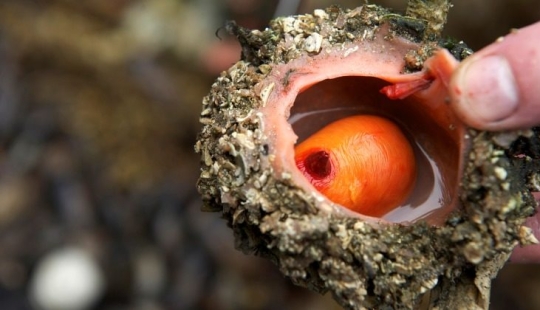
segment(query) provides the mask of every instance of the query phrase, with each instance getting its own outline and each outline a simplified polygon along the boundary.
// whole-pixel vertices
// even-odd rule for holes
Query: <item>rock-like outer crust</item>
[[[536,204],[528,188],[534,188],[539,179],[540,135],[538,130],[506,133],[467,131],[470,145],[461,186],[462,208],[454,213],[441,228],[419,222],[407,225],[373,223],[337,214],[329,214],[320,210],[316,198],[294,184],[289,173],[277,173],[271,168],[274,154],[270,151],[264,125],[257,111],[263,104],[264,94],[255,87],[272,70],[272,65],[284,63],[311,52],[312,44],[306,40],[322,40],[322,47],[358,40],[368,40],[383,22],[393,25],[394,36],[404,36],[412,40],[421,40],[423,33],[415,34],[402,25],[423,24],[421,20],[404,19],[377,6],[367,5],[351,11],[331,7],[325,10],[316,10],[314,14],[275,19],[265,31],[249,31],[230,24],[229,29],[237,35],[243,47],[243,59],[221,75],[213,85],[210,94],[204,98],[200,121],[204,125],[195,148],[201,156],[202,167],[198,186],[206,211],[221,211],[234,232],[237,247],[247,253],[253,253],[269,258],[295,283],[319,292],[330,291],[342,306],[349,309],[411,309],[415,308],[466,309],[487,309],[490,282],[505,262],[514,246],[535,242],[529,230],[522,226],[523,219],[533,214]],[[436,44],[427,41],[418,51],[414,51],[416,61],[421,61]],[[465,54],[463,47],[457,46],[453,54]]]

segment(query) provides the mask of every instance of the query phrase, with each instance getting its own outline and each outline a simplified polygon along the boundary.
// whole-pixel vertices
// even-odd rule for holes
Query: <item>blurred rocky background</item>
[[[201,204],[194,186],[198,176],[198,158],[193,152],[201,100],[218,74],[239,57],[239,46],[220,29],[226,19],[235,19],[242,26],[261,29],[274,14],[307,13],[334,3],[347,7],[361,5],[365,1],[279,0],[0,0],[0,309],[82,310],[87,309],[284,309],[339,309],[331,299],[293,286],[268,261],[234,251],[232,235],[219,215],[199,212]],[[477,50],[510,30],[540,20],[540,0],[455,0],[447,33],[464,40]],[[496,280],[491,309],[540,309],[540,266],[509,265]],[[405,0],[373,1],[400,10],[405,9]]]

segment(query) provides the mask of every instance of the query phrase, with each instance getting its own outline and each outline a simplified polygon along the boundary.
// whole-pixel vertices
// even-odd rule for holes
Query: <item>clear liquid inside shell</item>
[[[414,189],[405,202],[381,217],[390,222],[413,222],[424,218],[431,223],[441,223],[456,206],[460,149],[455,138],[448,135],[444,128],[445,124],[438,124],[433,121],[425,107],[426,102],[418,102],[413,98],[402,100],[391,100],[380,94],[378,90],[389,83],[372,77],[343,77],[335,79],[322,81],[306,89],[298,95],[291,110],[289,121],[298,137],[298,144],[320,129],[332,122],[348,116],[360,114],[372,114],[382,116],[395,122],[407,136],[413,148],[417,165],[417,176]]]

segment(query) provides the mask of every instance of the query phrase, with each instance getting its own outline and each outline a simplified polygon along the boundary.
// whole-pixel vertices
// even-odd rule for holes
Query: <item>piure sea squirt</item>
[[[237,248],[269,258],[295,283],[322,293],[329,291],[342,306],[349,309],[487,309],[490,283],[515,246],[538,242],[522,222],[534,212],[536,204],[530,191],[540,177],[539,130],[535,128],[513,132],[491,133],[468,129],[454,114],[448,96],[448,80],[459,61],[472,53],[463,43],[445,39],[440,36],[449,6],[447,1],[411,0],[404,16],[375,5],[366,5],[350,10],[335,6],[309,14],[276,18],[264,31],[243,29],[231,21],[226,27],[242,44],[242,59],[219,76],[204,100],[200,120],[203,125],[195,149],[201,156],[201,174],[197,185],[207,211],[221,212],[234,232]]]

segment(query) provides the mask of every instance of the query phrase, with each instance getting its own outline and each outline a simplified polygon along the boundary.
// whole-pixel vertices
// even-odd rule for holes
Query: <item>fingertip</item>
[[[510,65],[507,60],[503,57],[495,55],[474,57],[464,61],[460,66],[452,78],[450,89],[456,111],[467,124],[480,129],[490,129],[503,122],[514,114],[518,107],[519,101],[519,95],[515,79]]]
[[[540,125],[540,93],[538,89],[538,82],[540,78],[540,46],[537,39],[540,35],[540,22],[528,27],[513,31],[508,35],[476,53],[461,63],[452,77],[450,85],[450,93],[454,110],[463,121],[474,128],[485,130],[498,130],[521,129]]]

